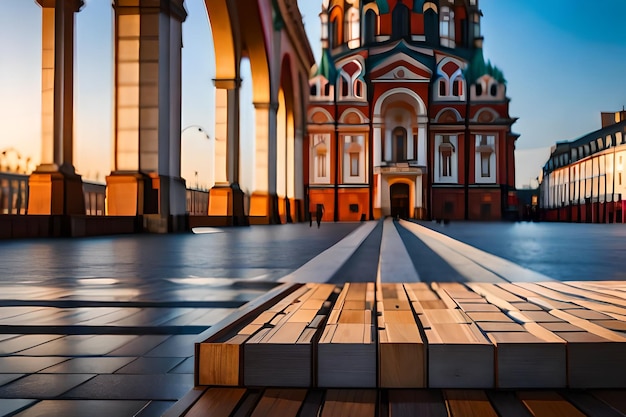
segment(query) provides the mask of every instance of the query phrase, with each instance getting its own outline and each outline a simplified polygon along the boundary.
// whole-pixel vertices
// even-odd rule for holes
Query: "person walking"
[[[325,210],[324,209],[324,205],[322,204],[317,204],[316,209],[316,215],[317,227],[320,228],[321,221]]]

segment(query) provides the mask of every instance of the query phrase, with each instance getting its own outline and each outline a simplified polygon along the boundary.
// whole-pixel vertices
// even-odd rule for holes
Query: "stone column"
[[[272,224],[279,223],[276,188],[277,175],[276,168],[277,136],[277,103],[255,103],[255,121],[256,125],[255,160],[254,190],[250,198],[250,221],[263,224]]]
[[[180,175],[181,108],[181,67],[182,23],[186,17],[183,0],[118,0],[114,2],[115,16],[114,42],[115,48],[115,86],[114,171],[107,178],[107,209],[109,215],[143,216],[144,228],[154,232],[165,232],[183,229],[185,210],[185,184]]]
[[[244,211],[244,195],[239,183],[240,171],[240,94],[241,79],[226,80],[214,80],[216,91],[215,98],[216,102],[215,127],[215,186],[210,190],[209,205],[209,214],[225,225],[248,225],[248,220]]]
[[[74,62],[74,15],[84,5],[82,0],[57,1],[53,0],[37,0],[42,7],[42,148],[41,163],[31,175],[29,179],[29,190],[28,213],[47,215],[80,215],[85,214],[84,198],[81,177],[76,174],[73,164],[73,84]]]

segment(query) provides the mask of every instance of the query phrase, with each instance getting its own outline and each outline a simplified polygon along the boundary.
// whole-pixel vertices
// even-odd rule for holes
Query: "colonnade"
[[[217,224],[275,223],[297,219],[304,206],[302,149],[309,70],[314,61],[295,0],[206,0],[205,5],[212,30],[215,53],[215,131],[214,186],[210,191],[208,218]],[[114,0],[114,85],[113,156],[112,171],[107,177],[107,214],[111,216],[141,216],[146,230],[162,232],[181,229],[185,216],[185,182],[181,175],[181,66],[182,26],[187,16],[184,0]],[[73,73],[75,16],[84,5],[82,0],[37,0],[42,9],[42,145],[41,163],[30,176],[29,214],[80,215],[85,213],[81,177],[75,172],[73,156]],[[255,118],[255,149],[240,149],[241,136],[250,132],[240,132],[240,65],[245,57],[250,61]],[[242,152],[255,152],[254,181],[253,188],[246,196],[240,185],[240,161]]]

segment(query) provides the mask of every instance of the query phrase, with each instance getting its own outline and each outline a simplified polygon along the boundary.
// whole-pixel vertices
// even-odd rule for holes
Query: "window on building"
[[[451,47],[451,48],[455,47],[455,43],[454,16],[454,11],[450,9],[450,7],[445,6],[441,7],[440,18],[440,41],[442,46]]]
[[[622,174],[620,171],[618,174],[618,185],[620,185],[621,187],[622,183]]]
[[[490,163],[490,159],[491,153],[483,152],[481,154],[481,177],[486,178],[491,176]]]
[[[315,97],[316,95],[317,97],[317,86],[318,85],[314,84],[310,86],[310,95]]]
[[[482,85],[479,83],[477,83],[475,84],[476,96],[481,96],[483,94]]]
[[[331,85],[330,83],[326,83],[324,86],[324,96],[330,96],[331,94]]]
[[[444,79],[440,79],[439,82],[439,96],[442,97],[447,96],[447,92],[446,83]]]
[[[341,79],[341,97],[346,97],[350,95],[349,86],[348,80],[342,74]]]
[[[439,149],[440,157],[440,176],[444,177],[448,177],[452,176],[452,154],[454,150],[454,146],[450,143],[450,138],[447,134],[442,137],[442,142]]]
[[[365,44],[370,44],[375,42],[376,37],[378,34],[378,17],[374,10],[370,9],[365,13],[364,40]]]
[[[408,37],[410,33],[410,13],[409,9],[406,5],[399,1],[392,12],[392,39],[396,40]]]
[[[363,82],[360,80],[355,80],[354,85],[355,96],[359,98],[363,98]]]
[[[407,161],[407,132],[405,128],[401,127],[396,127],[393,131],[392,136],[393,134],[393,161],[398,162]]]
[[[352,7],[348,10],[346,23],[347,25],[346,29],[348,45],[351,48],[355,48],[359,46],[360,35],[359,20],[359,13],[357,8]]]
[[[497,84],[493,83],[490,88],[490,92],[491,96],[497,96]]]
[[[413,136],[413,154],[412,158],[413,160],[417,160],[418,158],[418,136],[419,135],[415,134]]]
[[[461,96],[462,88],[462,81],[458,78],[453,81],[452,95],[456,97],[457,97]]]

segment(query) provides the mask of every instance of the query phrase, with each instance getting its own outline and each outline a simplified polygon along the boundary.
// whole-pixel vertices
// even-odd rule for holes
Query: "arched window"
[[[490,92],[491,96],[497,96],[497,84],[493,83],[490,88]]]
[[[439,95],[440,97],[444,97],[448,95],[447,92],[446,83],[444,79],[440,79],[439,82]]]
[[[343,19],[342,12],[341,8],[336,6],[332,9],[330,13],[329,34],[329,39],[331,44],[331,48],[335,48],[339,46],[343,43]]]
[[[452,95],[457,97],[461,96],[462,92],[462,81],[458,78],[456,78],[453,83],[452,94]]]
[[[330,96],[331,94],[331,83],[327,82],[324,86],[324,96]]]
[[[348,46],[351,48],[356,48],[360,46],[359,16],[358,8],[352,7],[347,11],[346,26],[346,34]]]
[[[341,97],[345,97],[349,96],[350,92],[349,89],[349,85],[348,81],[342,73],[341,80],[341,87],[340,91]]]
[[[481,96],[483,93],[482,85],[481,83],[477,83],[475,84],[476,90],[476,96]]]
[[[440,41],[442,46],[451,47],[451,48],[455,47],[455,41],[454,18],[454,11],[445,5],[444,7],[441,7],[440,20]]]
[[[397,3],[397,4],[392,13],[392,39],[395,40],[401,39],[409,36],[410,32],[410,15],[409,8],[402,3]]]
[[[369,44],[374,43],[377,35],[378,35],[378,17],[375,11],[370,9],[365,13],[364,32],[364,43]]]
[[[396,127],[392,133],[393,138],[392,141],[392,162],[402,162],[407,160],[407,132],[405,128],[401,127]]]
[[[316,95],[317,97],[317,84],[314,84],[310,86],[310,95],[315,97]]]
[[[363,98],[363,83],[362,81],[357,79],[354,84],[354,95],[359,98]]]

